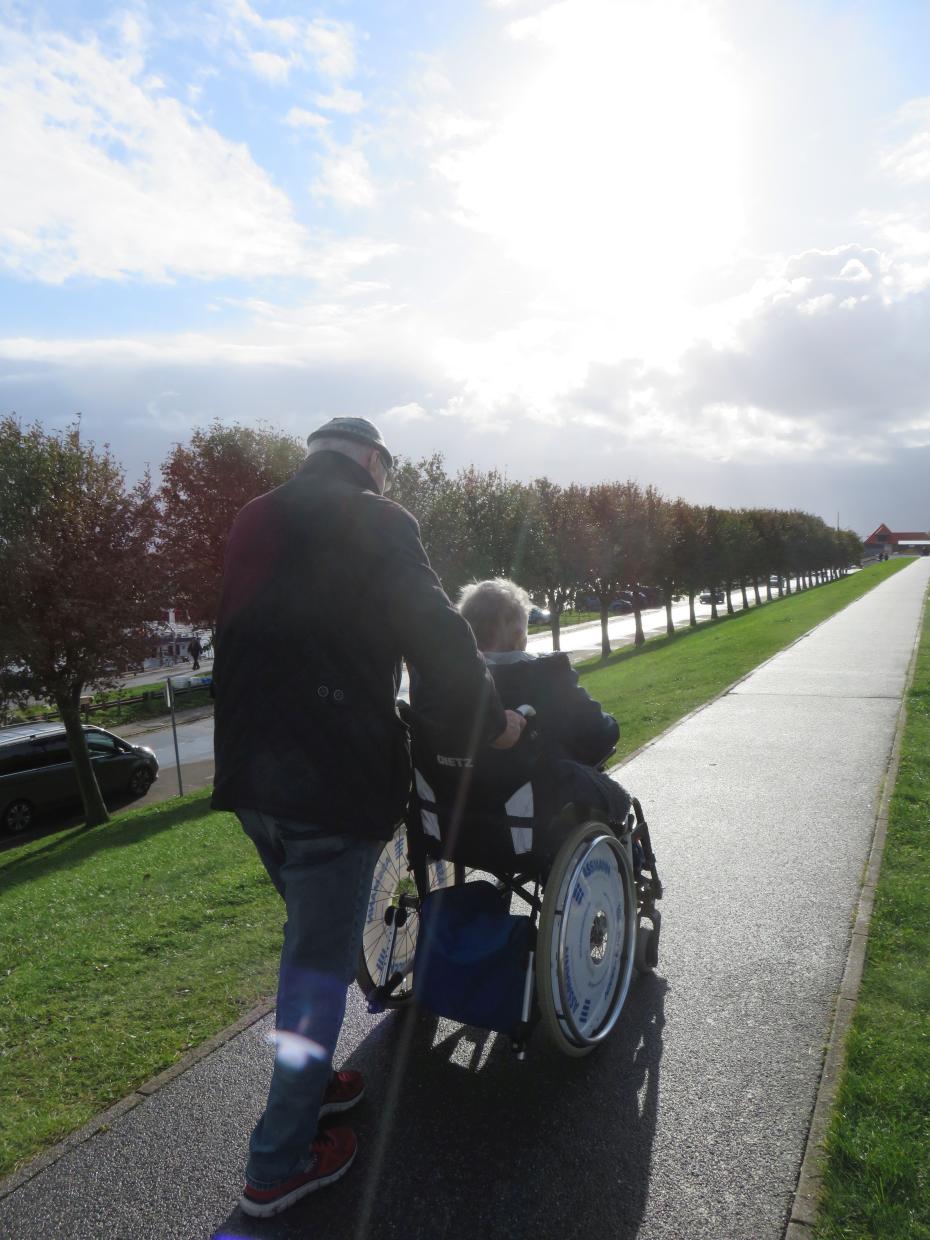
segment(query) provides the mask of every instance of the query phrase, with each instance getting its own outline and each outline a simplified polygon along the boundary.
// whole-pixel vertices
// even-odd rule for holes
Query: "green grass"
[[[621,735],[616,757],[623,757],[714,696],[806,632],[911,563],[911,559],[897,559],[869,567],[850,576],[783,599],[676,632],[674,636],[649,639],[642,647],[624,647],[605,660],[598,658],[578,666],[586,690],[621,721]]]
[[[4,1116],[0,1129],[0,1174],[11,1169],[17,1161],[63,1136],[222,1028],[274,989],[283,910],[253,848],[233,816],[208,811],[204,792],[146,810],[131,812],[91,831],[80,828],[0,854],[0,1090]]]
[[[209,811],[204,792],[148,809],[131,811],[96,829],[79,828],[0,853],[0,1074],[0,1174],[78,1126],[236,1018],[274,990],[283,911],[251,845],[232,816]],[[798,596],[620,653],[583,669],[584,684],[624,721],[623,752],[628,752],[837,609],[905,565],[897,560]]]
[[[560,628],[563,628],[600,619],[600,613],[596,611],[586,611],[578,612],[567,610],[562,612],[560,619]],[[532,634],[551,631],[551,625],[548,623],[528,625],[528,632]]]
[[[815,1234],[818,1240],[928,1240],[930,1236],[930,610],[928,606],[907,712],[899,772],[890,806],[888,834],[870,930],[866,964],[858,1002],[846,1048],[846,1062],[827,1139],[823,1199]]]

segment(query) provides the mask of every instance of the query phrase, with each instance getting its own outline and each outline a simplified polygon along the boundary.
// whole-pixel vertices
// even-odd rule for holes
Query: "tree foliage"
[[[305,456],[305,448],[296,439],[266,427],[225,426],[217,420],[209,428],[195,430],[188,445],[177,444],[162,466],[160,546],[170,570],[172,604],[196,626],[215,627],[226,541],[235,516],[252,499],[290,479]]]
[[[153,550],[158,516],[148,477],[129,490],[111,453],[82,442],[78,427],[50,434],[35,425],[25,430],[14,416],[0,419],[0,660],[0,695],[5,701],[34,699],[55,702],[65,725],[89,824],[105,821],[107,815],[90,762],[80,718],[80,700],[84,687],[112,685],[116,675],[142,659],[149,643],[147,622],[157,615],[166,595],[162,562]]]

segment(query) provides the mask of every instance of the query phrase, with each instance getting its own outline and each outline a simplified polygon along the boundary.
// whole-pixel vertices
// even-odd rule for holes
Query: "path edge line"
[[[226,1043],[274,1011],[275,1002],[266,1000],[255,1006],[232,1023],[181,1057],[177,1061],[142,1084],[107,1109],[97,1114],[86,1124],[47,1149],[29,1159],[15,1171],[0,1181],[0,1201],[4,1200],[71,1151],[100,1133],[107,1131],[116,1120],[130,1111]]]
[[[930,591],[925,591],[920,611],[888,761],[883,779],[871,846],[851,932],[844,973],[836,996],[833,1018],[824,1053],[822,1069],[812,1112],[805,1149],[784,1234],[784,1240],[812,1240],[819,1208],[826,1132],[833,1112],[845,1058],[846,1042],[856,1007],[865,961],[871,918],[887,835],[889,811],[899,772],[902,740],[907,720],[907,702],[914,678],[927,610],[930,605]]]

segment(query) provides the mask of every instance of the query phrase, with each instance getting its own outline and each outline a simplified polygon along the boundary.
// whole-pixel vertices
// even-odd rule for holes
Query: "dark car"
[[[617,602],[626,602],[630,611],[634,610],[634,604],[638,605],[640,610],[646,609],[650,605],[648,597],[645,591],[640,589],[635,590],[627,589],[620,592],[618,596]]]
[[[610,604],[609,610],[615,614],[628,614],[634,612],[633,603],[628,598],[620,597],[613,600]]]
[[[63,725],[52,723],[33,723],[0,729],[0,828],[11,834],[27,830],[40,812],[81,802],[77,780]],[[135,797],[143,796],[157,776],[158,763],[154,752],[145,747],[132,744],[101,728],[84,726],[88,747],[102,795],[123,794]]]
[[[535,605],[531,607],[528,616],[528,623],[532,625],[539,624],[548,624],[551,619],[551,614],[549,610]]]
[[[726,601],[725,595],[723,591],[718,589],[713,591],[709,589],[702,592],[699,597],[699,601],[704,604],[710,604],[714,602],[721,604]]]

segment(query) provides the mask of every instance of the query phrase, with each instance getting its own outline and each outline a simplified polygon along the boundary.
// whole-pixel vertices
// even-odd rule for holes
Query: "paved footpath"
[[[930,572],[930,560],[919,560],[807,636],[641,753],[619,773],[648,809],[666,888],[660,970],[635,983],[621,1024],[606,1047],[582,1061],[567,1061],[537,1046],[521,1065],[500,1041],[425,1015],[370,1017],[353,989],[341,1055],[370,1078],[368,1096],[356,1113],[361,1154],[346,1180],[267,1223],[247,1219],[236,1210],[245,1136],[260,1111],[271,1061],[265,1018],[150,1096],[135,1095],[129,1110],[0,1201],[0,1236],[28,1240],[177,1240],[216,1237],[293,1237],[523,1240],[605,1235],[614,1240],[777,1240],[784,1232],[803,1150],[905,678]]]

